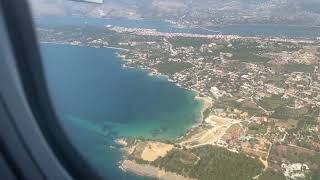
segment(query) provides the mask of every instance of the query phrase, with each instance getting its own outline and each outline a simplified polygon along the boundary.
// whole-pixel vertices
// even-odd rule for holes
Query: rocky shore
[[[125,160],[121,163],[120,167],[122,170],[132,172],[138,175],[151,177],[159,179],[172,180],[191,180],[188,178],[184,177],[180,175],[174,174],[176,173],[167,172],[156,167],[144,164],[139,164],[131,160]]]

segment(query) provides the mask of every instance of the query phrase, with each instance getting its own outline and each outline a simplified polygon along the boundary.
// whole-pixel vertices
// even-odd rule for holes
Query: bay
[[[119,137],[141,137],[151,139],[155,139],[174,140],[191,128],[199,117],[202,106],[201,102],[194,100],[195,93],[189,91],[181,88],[168,81],[163,77],[149,76],[147,71],[136,69],[123,69],[121,65],[123,62],[117,55],[117,50],[113,49],[85,47],[57,44],[41,44],[41,49],[45,67],[46,77],[48,81],[51,96],[56,109],[59,114],[60,120],[72,142],[84,155],[87,159],[97,170],[100,174],[109,179],[146,179],[146,177],[141,177],[128,173],[122,172],[118,167],[122,156],[118,146],[113,141]]]

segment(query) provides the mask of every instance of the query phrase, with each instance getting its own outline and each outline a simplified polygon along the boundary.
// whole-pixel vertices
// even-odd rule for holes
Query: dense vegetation
[[[155,65],[155,68],[160,72],[164,74],[174,74],[174,73],[182,71],[188,68],[191,68],[192,66],[192,64],[184,62],[178,63],[171,62],[168,62],[164,63],[160,63]]]
[[[253,41],[241,41],[235,40],[233,41],[232,42],[232,46],[230,47],[225,47],[219,50],[222,52],[229,53],[230,53],[233,55],[231,59],[235,60],[239,60],[243,62],[253,62],[257,63],[266,62],[270,60],[271,59],[267,57],[263,57],[262,54],[266,51],[258,46],[258,43]]]
[[[308,109],[306,108],[297,109],[291,108],[284,106],[283,106],[275,109],[275,113],[272,116],[272,117],[280,119],[291,119],[289,118],[295,119],[299,119],[301,118],[308,113]]]
[[[259,103],[260,105],[269,110],[273,110],[279,107],[282,107],[288,104],[289,103],[288,100],[282,98],[281,96],[277,95],[273,95],[269,97],[264,97]]]
[[[199,48],[201,45],[211,43],[211,40],[210,40],[206,38],[194,38],[188,37],[190,38],[184,37],[174,37],[169,40],[173,47],[173,48],[182,47],[186,47],[190,46]]]
[[[184,176],[189,177],[195,178],[201,180],[220,180],[224,179],[229,180],[247,180],[251,179],[262,171],[263,165],[257,160],[240,153],[236,153],[229,151],[224,148],[219,147],[210,145],[207,145],[196,148],[188,150],[173,150],[168,153],[165,157],[157,159],[152,164],[168,171],[175,172]]]

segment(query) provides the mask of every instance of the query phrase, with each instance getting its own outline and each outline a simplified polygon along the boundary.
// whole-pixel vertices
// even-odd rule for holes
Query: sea
[[[49,44],[39,43],[44,63],[45,73],[53,103],[58,113],[59,120],[65,129],[70,140],[99,174],[107,179],[115,179],[120,180],[124,179],[137,180],[150,178],[135,175],[129,172],[123,172],[119,167],[119,163],[122,159],[122,154],[114,140],[121,137],[137,137],[160,140],[174,140],[182,135],[196,123],[200,116],[201,110],[203,105],[201,101],[195,100],[195,92],[183,89],[170,82],[163,76],[150,76],[148,71],[139,69],[126,69],[122,67],[123,61],[117,54],[119,50],[107,48],[99,48],[75,46],[62,44]],[[152,28],[164,32],[182,32],[202,34],[231,34],[245,36],[270,36],[315,38],[320,37],[320,27],[266,25],[236,25],[217,27],[178,28],[162,21],[115,19],[106,19],[75,17],[41,17],[35,19],[37,27],[76,26],[103,26],[108,25],[130,27]]]

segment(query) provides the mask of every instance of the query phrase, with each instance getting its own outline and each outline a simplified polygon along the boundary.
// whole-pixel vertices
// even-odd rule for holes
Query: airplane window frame
[[[50,149],[61,164],[74,179],[102,179],[88,163],[72,144],[67,137],[61,125],[58,120],[56,113],[51,101],[46,82],[42,63],[35,32],[28,1],[24,0],[15,1],[9,0],[0,0],[0,14],[3,18],[8,37],[7,38],[10,43],[10,49],[13,55],[14,63],[11,65],[16,65],[17,75],[21,83],[28,106],[31,110],[37,125]],[[51,172],[55,172],[49,169],[42,170],[49,167],[41,167],[42,173]],[[44,174],[45,179],[51,179],[48,174]],[[22,121],[20,118],[20,120],[14,119],[16,121]],[[27,149],[30,144],[26,144]],[[34,139],[34,141],[38,141],[38,139]]]

